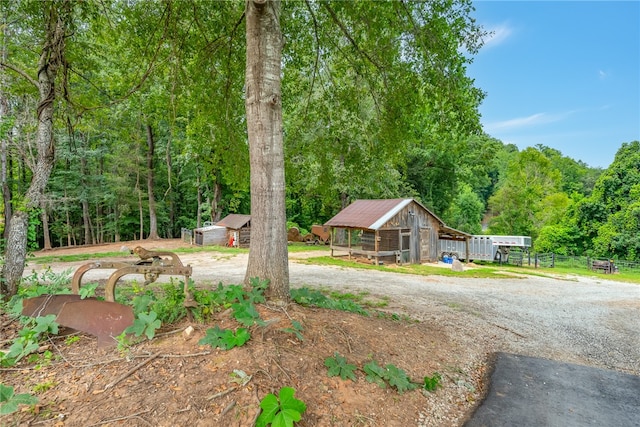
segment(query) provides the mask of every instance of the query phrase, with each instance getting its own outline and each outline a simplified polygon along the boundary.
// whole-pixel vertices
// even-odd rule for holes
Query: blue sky
[[[640,1],[474,1],[476,22],[494,33],[468,68],[468,74],[487,95],[480,108],[484,132],[506,143],[513,143],[521,149],[539,144],[557,149],[565,155],[594,167],[609,167],[622,143],[640,139]]]

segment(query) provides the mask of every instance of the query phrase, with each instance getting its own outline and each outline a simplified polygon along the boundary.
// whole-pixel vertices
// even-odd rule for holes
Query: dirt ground
[[[461,338],[465,333],[444,322],[411,320],[404,316],[364,316],[291,304],[283,309],[260,304],[259,311],[268,326],[250,328],[251,338],[244,346],[225,351],[197,344],[208,328],[218,325],[222,328],[237,325],[228,312],[219,313],[210,324],[199,324],[183,320],[180,324],[164,325],[153,340],[143,342],[125,350],[97,348],[95,337],[79,334],[72,340],[64,336],[52,337],[41,350],[54,353],[51,359],[20,363],[18,367],[0,370],[3,384],[15,387],[15,393],[33,393],[40,401],[34,408],[23,406],[20,411],[0,418],[0,426],[17,426],[252,426],[259,413],[259,402],[268,393],[277,393],[283,386],[295,387],[295,396],[308,406],[298,426],[461,426],[484,395],[492,350],[491,337]],[[419,382],[437,372],[442,376],[442,387],[433,393],[421,390],[399,392],[367,382],[362,367],[372,359],[382,366],[391,364],[405,371],[413,381]],[[337,352],[358,367],[356,382],[328,376],[325,360]],[[190,258],[197,287],[217,283],[215,271],[197,267],[210,264],[216,255],[201,252]],[[134,247],[138,242],[122,243],[51,251],[37,255],[108,252]],[[18,322],[1,313],[0,318],[0,348],[6,348],[19,329]],[[146,249],[160,248],[170,250],[189,245],[178,240],[143,242]],[[304,341],[283,329],[291,326],[292,319],[302,323]],[[78,263],[56,265],[57,268],[77,267]],[[251,379],[242,383],[238,378],[243,372]],[[184,331],[190,326],[195,329],[188,337]],[[304,255],[291,254],[291,262]]]

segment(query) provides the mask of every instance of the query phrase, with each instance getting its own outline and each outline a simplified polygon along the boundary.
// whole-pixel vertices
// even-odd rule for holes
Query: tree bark
[[[57,10],[54,3],[42,3],[49,6],[47,18],[47,26],[41,54],[38,65],[38,79],[39,101],[37,109],[37,115],[38,121],[36,134],[37,158],[30,185],[26,193],[24,205],[15,210],[11,220],[7,241],[7,248],[2,272],[4,280],[0,282],[0,293],[6,297],[10,297],[16,294],[24,269],[26,259],[29,212],[39,207],[54,163],[54,148],[53,125],[55,94],[55,81],[58,71],[64,60],[65,34],[66,29],[64,18],[59,12],[69,13],[70,4],[66,2],[61,6],[67,10]]]
[[[154,192],[154,188],[153,159],[155,147],[155,143],[151,125],[147,124],[146,126],[147,142],[147,180],[148,202],[150,226],[148,239],[159,239],[157,228],[157,219]]]
[[[282,37],[279,19],[281,4],[279,0],[248,0],[246,4],[246,110],[250,158],[251,220],[251,240],[248,264],[244,282],[248,284],[252,277],[269,280],[269,287],[266,295],[271,302],[284,303],[290,300],[285,203],[285,188],[284,155],[282,123],[281,83]]]
[[[52,248],[49,229],[47,206],[46,202],[42,201],[41,206],[41,217],[43,233],[43,250],[51,250]]]
[[[4,229],[3,236],[6,242],[8,237],[8,233],[10,221],[12,215],[11,196],[11,190],[8,179],[7,168],[8,148],[11,137],[9,131],[4,135],[0,135],[0,179],[2,187],[4,214]],[[5,118],[9,112],[9,107],[7,98],[3,90],[6,87],[4,70],[0,70],[0,119]],[[6,39],[8,36],[6,29],[6,16],[2,16],[2,25],[4,36],[2,46],[0,46],[1,51],[0,55],[0,59],[3,63],[7,63],[7,51],[5,45]]]

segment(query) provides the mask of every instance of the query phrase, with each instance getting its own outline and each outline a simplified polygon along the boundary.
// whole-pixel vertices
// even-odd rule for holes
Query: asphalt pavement
[[[506,353],[498,353],[487,396],[464,427],[529,427],[574,427],[591,426],[636,427],[640,426],[640,377],[616,371]]]

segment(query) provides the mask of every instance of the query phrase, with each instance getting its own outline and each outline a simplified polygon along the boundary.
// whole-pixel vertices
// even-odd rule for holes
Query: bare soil
[[[269,326],[250,328],[251,340],[244,346],[226,351],[197,344],[208,328],[218,325],[223,328],[237,325],[228,312],[220,313],[208,325],[183,320],[180,324],[164,325],[153,340],[140,343],[126,350],[96,348],[96,338],[76,333],[78,341],[64,336],[52,337],[40,351],[53,351],[53,360],[25,362],[14,368],[1,370],[3,384],[15,387],[15,393],[34,393],[40,401],[35,408],[22,407],[21,411],[0,418],[1,426],[53,425],[58,426],[252,426],[259,413],[259,402],[268,393],[277,393],[284,386],[295,387],[297,398],[305,402],[307,410],[298,426],[359,426],[460,425],[479,401],[484,390],[490,351],[480,346],[470,350],[465,340],[459,340],[449,326],[435,322],[413,321],[404,316],[370,317],[291,304],[284,308],[258,306],[261,316]],[[400,392],[367,382],[361,368],[372,359],[380,365],[392,364],[404,370],[414,382],[440,372],[443,387],[434,393],[419,390]],[[328,376],[324,360],[337,352],[358,367],[356,382]],[[203,277],[197,264],[229,256],[207,253],[184,255],[194,267],[195,284],[207,286],[218,281],[214,269]],[[54,250],[35,255],[111,252],[136,246],[140,241],[115,244]],[[2,348],[18,333],[20,325],[3,313],[0,317]],[[178,240],[141,243],[147,249],[160,248],[170,250],[189,245]],[[50,268],[58,271],[76,267],[83,263],[30,264],[26,272]],[[291,327],[291,318],[303,324],[302,341],[282,329]],[[239,384],[236,369],[252,377],[245,385]],[[184,331],[190,326],[195,330],[189,337]]]

